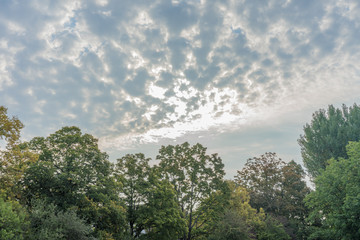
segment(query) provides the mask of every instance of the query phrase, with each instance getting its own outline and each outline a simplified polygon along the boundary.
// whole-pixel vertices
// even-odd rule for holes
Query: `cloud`
[[[20,4],[15,1],[0,2],[0,101],[23,115],[25,124],[30,127],[27,135],[44,135],[63,125],[76,125],[88,129],[101,139],[102,145],[107,148],[121,148],[136,143],[156,142],[165,139],[175,139],[188,134],[204,131],[230,131],[248,126],[254,121],[266,121],[279,122],[292,108],[301,112],[309,106],[319,106],[354,98],[360,82],[360,69],[357,63],[360,58],[358,40],[360,36],[360,9],[358,1],[269,1],[265,2],[228,0],[224,1],[77,1],[46,2],[34,1]]]

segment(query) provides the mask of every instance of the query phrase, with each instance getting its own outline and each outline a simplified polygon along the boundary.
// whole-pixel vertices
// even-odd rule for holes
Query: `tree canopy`
[[[298,142],[301,147],[301,152],[305,167],[306,167],[308,172],[313,179],[319,175],[321,171],[325,169],[329,159],[334,158],[336,159],[341,157],[346,159],[346,146],[349,141],[360,141],[360,107],[355,104],[349,108],[345,105],[340,108],[336,108],[330,104],[327,110],[321,109],[313,114],[312,119],[310,124],[307,123],[304,127],[304,134],[300,136]]]
[[[96,226],[98,233],[112,231],[113,234],[121,236],[124,231],[123,223],[125,210],[118,202],[119,189],[113,178],[113,169],[112,165],[108,160],[108,155],[99,150],[96,138],[88,134],[83,134],[79,128],[75,127],[64,127],[48,137],[37,137],[33,139],[27,144],[31,150],[39,155],[38,161],[33,164],[25,171],[24,184],[24,190],[28,205],[31,205],[33,199],[40,199],[53,204],[62,211],[72,208],[76,208],[79,215]]]
[[[360,146],[360,142],[351,142],[346,146],[348,159],[342,158],[331,160],[323,173],[315,179],[316,190],[310,193],[306,199],[306,204],[312,209],[308,219],[315,229],[309,239],[360,239],[360,207]]]
[[[292,161],[286,163],[282,160],[274,153],[266,153],[258,157],[254,157],[249,159],[242,170],[238,172],[236,177],[237,183],[247,189],[250,194],[250,205],[260,211],[262,209],[274,218],[283,223],[287,231],[292,237],[303,234],[298,231],[298,225],[303,225],[307,213],[307,209],[304,204],[304,199],[310,191],[304,180],[305,173],[300,165]]]
[[[0,139],[4,139],[7,143],[8,147],[14,144],[19,140],[20,136],[21,129],[25,126],[23,124],[16,116],[10,117],[7,114],[7,110],[4,106],[0,106]]]
[[[157,169],[150,167],[149,162],[151,159],[146,157],[141,153],[136,154],[129,154],[117,160],[115,172],[117,180],[121,183],[123,199],[125,204],[127,215],[127,235],[133,239],[149,238],[154,239],[178,239],[186,230],[185,222],[181,216],[181,211],[176,200],[176,194],[173,186],[165,179],[160,179]]]
[[[223,179],[225,174],[224,169],[224,165],[220,157],[215,154],[210,155],[206,154],[206,148],[200,144],[196,144],[192,146],[186,142],[184,144],[173,146],[174,145],[162,146],[156,159],[160,161],[159,166],[159,170],[162,177],[170,182],[174,186],[176,194],[177,201],[181,209],[183,218],[187,221],[187,235],[181,236],[183,240],[190,240],[199,234],[201,235],[201,228],[208,219],[204,217],[207,213],[214,211],[219,206],[219,202],[227,191],[227,185]],[[224,194],[213,194],[219,192]]]
[[[23,181],[24,173],[28,166],[37,160],[37,155],[30,152],[25,145],[20,143],[20,136],[21,130],[24,126],[20,120],[16,117],[11,117],[7,115],[7,108],[0,106],[0,140],[3,139],[6,143],[6,149],[0,149],[0,186],[1,184],[0,194],[5,194],[6,197],[19,200],[21,197],[21,193],[22,187],[20,183]]]

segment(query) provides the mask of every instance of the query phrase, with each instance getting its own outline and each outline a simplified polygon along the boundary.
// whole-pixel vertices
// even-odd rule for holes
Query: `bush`
[[[64,212],[62,211],[58,211],[55,205],[51,204],[47,204],[42,201],[36,201],[32,209],[30,214],[31,234],[30,239],[39,240],[51,240],[55,239],[78,240],[82,240],[95,239],[91,236],[92,230],[91,226],[87,225],[84,220],[79,218],[74,211],[70,210]]]
[[[25,232],[28,225],[26,219],[26,213],[17,202],[11,201],[5,201],[0,196],[0,239],[13,240],[20,240],[24,239]]]

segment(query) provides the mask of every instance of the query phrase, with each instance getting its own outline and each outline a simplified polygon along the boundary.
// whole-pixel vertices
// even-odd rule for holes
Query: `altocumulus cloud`
[[[50,133],[64,125],[77,125],[99,137],[104,148],[126,148],[137,143],[155,142],[165,138],[178,138],[190,132],[213,130],[224,132],[243,127],[254,121],[275,121],[274,113],[279,119],[291,112],[300,111],[312,104],[319,105],[344,100],[358,92],[360,80],[360,54],[358,40],[360,36],[360,9],[358,0],[297,1],[285,0],[255,1],[246,0],[140,1],[113,1],[109,0],[83,1],[40,1],[1,1],[0,6],[0,102],[19,115],[28,127],[27,134],[33,136]]]

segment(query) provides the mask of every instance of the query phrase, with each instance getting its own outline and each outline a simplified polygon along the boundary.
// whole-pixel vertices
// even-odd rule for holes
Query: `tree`
[[[145,157],[143,154],[139,153],[134,155],[133,154],[129,154],[117,160],[116,169],[115,169],[117,180],[122,184],[122,192],[126,208],[128,227],[128,234],[133,238],[139,237],[144,228],[143,224],[139,223],[139,217],[141,213],[142,207],[145,203],[146,199],[145,193],[146,189],[150,187],[149,180],[150,168],[149,163],[150,159]]]
[[[311,210],[308,220],[314,227],[314,232],[310,235],[309,239],[360,239],[360,197],[360,142],[351,142],[346,146],[348,159],[342,158],[330,160],[325,170],[315,180],[316,190],[310,193],[305,200],[307,205]]]
[[[285,230],[283,225],[275,219],[272,216],[268,215],[265,220],[265,224],[261,225],[260,226],[258,230],[257,228],[257,235],[256,239],[261,240],[290,240],[291,238],[287,233]]]
[[[6,201],[0,196],[0,239],[17,240],[21,240],[26,239],[27,230],[28,224],[27,219],[26,210],[21,207],[18,202],[12,201]]]
[[[237,183],[249,190],[250,194],[250,205],[257,209],[263,208],[265,212],[269,213],[273,213],[277,214],[280,210],[280,205],[281,203],[279,197],[281,190],[281,180],[282,176],[281,169],[285,166],[285,162],[278,158],[276,154],[268,152],[261,156],[248,159],[243,169],[239,171],[236,177]]]
[[[5,195],[6,198],[10,198],[15,200],[21,200],[21,196],[22,184],[24,172],[28,167],[31,164],[37,160],[37,155],[29,152],[25,145],[20,143],[20,134],[21,130],[24,126],[18,118],[14,117],[10,118],[7,114],[7,110],[4,106],[0,106],[0,139],[6,140],[6,146],[5,150],[0,150],[0,183],[1,189],[0,193]]]
[[[293,161],[286,163],[279,158],[275,153],[266,153],[258,157],[250,158],[247,162],[242,170],[238,172],[236,179],[239,185],[245,187],[250,192],[250,205],[258,210],[263,209],[268,214],[284,225],[287,232],[290,236],[302,238],[303,233],[301,229],[305,222],[305,218],[307,215],[307,209],[302,201],[310,191],[304,180],[305,174],[301,166]]]
[[[27,192],[30,197],[33,195],[48,198],[57,206],[64,210],[70,206],[73,206],[83,195],[87,193],[96,186],[103,183],[110,175],[112,171],[111,166],[107,154],[102,152],[98,149],[97,140],[92,136],[88,134],[82,134],[80,129],[76,127],[65,127],[46,138],[39,137],[35,138],[29,142],[29,148],[39,155],[38,162],[30,167],[26,173],[25,182]]]
[[[237,239],[242,240],[251,239],[255,238],[257,234],[257,230],[265,227],[265,214],[263,210],[258,211],[250,206],[250,196],[247,190],[240,186],[236,186],[234,181],[227,181],[229,187],[230,193],[229,203],[226,208],[224,212],[221,216],[219,220],[214,223],[214,229],[212,229],[209,239],[219,240],[224,239]]]
[[[321,171],[325,169],[327,164],[327,161],[332,158],[346,158],[346,146],[349,141],[360,141],[360,107],[355,104],[349,108],[344,105],[339,110],[330,104],[327,110],[321,109],[313,114],[311,123],[304,126],[304,134],[300,136],[298,142],[301,147],[301,151],[305,167],[306,167],[309,174],[313,179],[319,175]]]
[[[55,239],[62,240],[85,240],[96,239],[91,236],[92,230],[91,226],[86,224],[84,220],[80,219],[73,210],[62,211],[58,210],[54,204],[48,204],[43,201],[37,201],[33,203],[32,208],[30,212],[30,221],[31,233],[28,239],[39,240],[51,240]]]
[[[229,186],[231,193],[228,207],[220,219],[216,224],[209,239],[217,240],[228,239],[236,240],[237,239],[241,240],[252,239],[274,240],[283,239],[290,239],[289,235],[286,233],[283,225],[270,215],[266,216],[262,208],[258,211],[249,204],[250,200],[250,196],[248,192],[244,187],[236,186],[234,182],[228,181]]]
[[[146,191],[145,195],[146,197],[146,201],[140,219],[144,226],[145,234],[141,239],[165,240],[170,239],[179,239],[186,231],[186,223],[181,215],[182,213],[176,200],[176,194],[173,186],[166,180],[160,180],[156,174],[151,176],[149,181],[151,185]]]
[[[303,221],[308,214],[308,210],[305,205],[304,200],[306,196],[310,193],[310,189],[307,186],[305,180],[304,182],[305,173],[301,165],[292,160],[288,163],[283,166],[281,170],[281,174],[282,176],[280,184],[280,196],[281,206],[279,214],[289,219],[295,220],[299,220]]]
[[[217,226],[212,234],[211,233],[209,239],[212,240],[249,240],[251,235],[250,234],[249,227],[244,220],[242,216],[241,216],[236,212],[227,209],[222,217],[221,221],[217,222]]]
[[[116,183],[112,175],[113,171],[113,166],[108,160],[108,155],[99,150],[96,138],[88,134],[83,134],[79,128],[75,127],[65,127],[46,138],[38,137],[33,139],[27,144],[31,150],[39,155],[38,161],[30,166],[25,172],[24,185],[25,187],[24,192],[28,199],[27,204],[31,205],[32,199],[40,199],[53,204],[63,212],[71,208],[77,209],[77,213],[88,221],[94,224],[96,234],[113,234],[120,238],[124,231],[124,210],[118,201],[119,187]]]
[[[175,198],[175,192],[172,185],[166,180],[161,180],[158,175],[155,168],[151,168],[149,165],[150,158],[146,158],[141,152],[137,154],[129,154],[117,160],[116,169],[116,177],[122,186],[122,197],[125,203],[127,215],[128,234],[131,239],[175,239],[185,231],[185,223],[181,217],[181,212]]]
[[[11,146],[15,144],[19,141],[21,128],[22,129],[24,127],[23,123],[16,117],[14,117],[10,118],[7,114],[7,108],[0,106],[0,139],[4,139],[7,143],[7,147]]]
[[[170,145],[166,146],[162,146],[157,157],[159,161],[159,170],[162,178],[167,180],[174,186],[176,193],[176,200],[180,207],[182,213],[182,217],[186,220],[187,226],[187,234],[182,236],[183,240],[190,240],[202,234],[202,228],[209,220],[206,215],[214,212],[222,204],[219,204],[227,191],[227,185],[223,179],[224,175],[223,164],[221,158],[216,155],[218,154],[206,155],[206,148],[199,144],[191,146],[187,143],[174,146]]]

